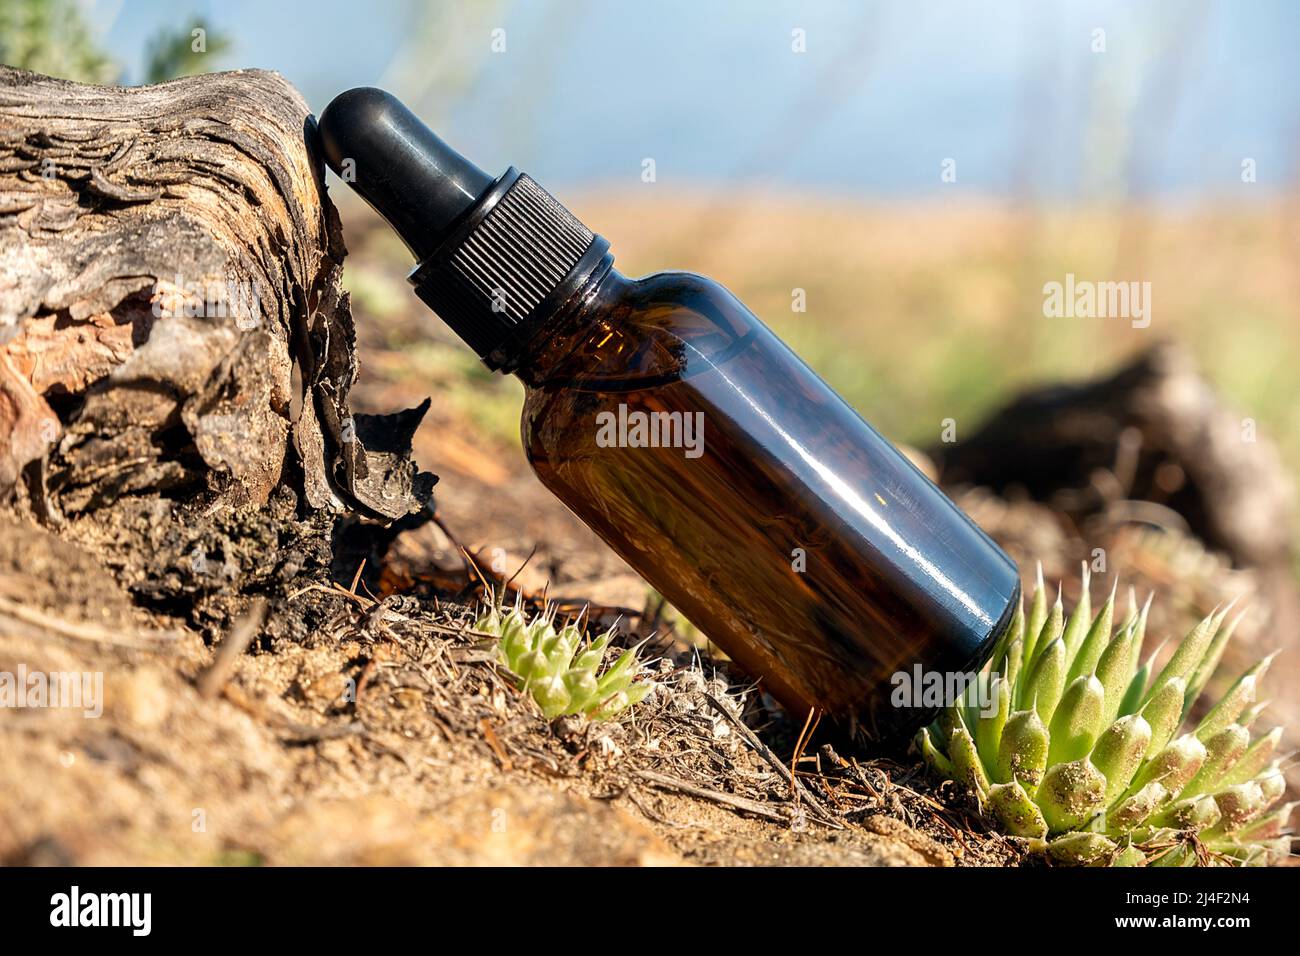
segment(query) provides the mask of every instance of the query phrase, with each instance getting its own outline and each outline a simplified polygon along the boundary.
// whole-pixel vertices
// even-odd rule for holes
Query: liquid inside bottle
[[[528,386],[523,418],[524,447],[539,479],[693,623],[801,719],[811,708],[836,715],[871,733],[913,724],[920,711],[894,715],[889,706],[891,677],[921,661],[928,670],[955,671],[976,668],[1019,602],[1019,579],[1013,563],[919,471],[835,394],[729,292],[690,273],[666,273],[631,282],[612,270],[589,301],[552,333],[533,361],[517,372]]]

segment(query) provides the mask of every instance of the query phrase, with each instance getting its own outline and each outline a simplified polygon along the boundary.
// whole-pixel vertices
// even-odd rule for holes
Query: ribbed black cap
[[[337,96],[320,116],[319,126],[325,161],[394,227],[419,261],[409,277],[418,295],[493,368],[511,368],[536,330],[605,260],[609,244],[594,234],[535,181],[512,167],[494,181],[440,139],[396,98],[380,90],[360,87]]]

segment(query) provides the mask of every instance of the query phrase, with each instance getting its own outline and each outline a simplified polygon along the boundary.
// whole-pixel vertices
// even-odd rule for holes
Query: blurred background
[[[1261,421],[1294,466],[1300,464],[1300,267],[1296,177],[1300,169],[1300,7],[1288,2],[1071,3],[1058,0],[999,3],[744,2],[531,0],[317,2],[313,3],[7,0],[0,16],[0,60],[76,79],[137,84],[191,72],[251,67],[279,70],[298,86],[316,112],[350,85],[382,85],[397,93],[453,144],[493,174],[513,163],[536,176],[610,239],[626,273],[681,267],[709,274],[735,291],[885,432],[920,445],[935,442],[943,419],[974,420],[1028,382],[1094,374],[1161,336],[1187,341],[1216,385]],[[1152,282],[1153,322],[1143,330],[1121,320],[1044,318],[1042,285],[1070,272],[1085,279]],[[377,273],[361,262],[351,279],[364,306],[404,305],[401,249]],[[793,289],[805,290],[806,312],[792,311]],[[194,27],[205,30],[205,50],[193,51]],[[350,195],[336,187],[331,193],[350,215]]]
[[[0,61],[74,79],[132,85],[217,69],[270,68],[287,75],[318,113],[335,94],[354,85],[383,85],[404,99],[450,142],[493,175],[512,163],[528,171],[608,239],[625,274],[680,268],[709,275],[733,290],[886,435],[907,445],[1000,540],[1010,537],[1007,501],[1050,505],[1018,518],[1029,537],[1015,555],[1064,576],[1111,534],[1085,522],[1136,497],[1165,510],[1122,511],[1118,523],[1184,533],[1234,567],[1262,565],[1294,582],[1294,512],[1272,471],[1291,477],[1300,469],[1300,68],[1300,6],[1284,1],[930,3],[583,0],[228,2],[7,0],[0,12]],[[362,343],[361,407],[435,402],[415,448],[421,464],[441,473],[440,512],[467,546],[501,548],[513,559],[541,550],[529,571],[579,593],[634,607],[640,584],[536,486],[519,451],[517,383],[490,375],[407,291],[408,253],[331,174],[350,252],[345,271]],[[1196,424],[1144,466],[1123,462],[1128,409],[1111,403],[1073,441],[1005,419],[994,453],[1020,442],[1010,478],[971,458],[945,469],[944,441],[955,431],[959,446],[1025,388],[1103,378],[1159,343],[1176,342],[1221,403],[1218,425],[1259,435],[1269,454],[1242,447],[1235,480],[1196,474]],[[1080,281],[1150,283],[1145,320],[1045,316],[1045,283]],[[1232,494],[1283,542],[1252,551],[1201,514]],[[1215,587],[1176,598],[1190,613],[1219,600],[1228,571],[1200,572]],[[1078,472],[1018,487],[1037,452]],[[1153,379],[1188,391],[1203,379],[1161,372]],[[953,484],[995,487],[996,507]],[[1195,577],[1185,564],[1164,574],[1167,585]]]

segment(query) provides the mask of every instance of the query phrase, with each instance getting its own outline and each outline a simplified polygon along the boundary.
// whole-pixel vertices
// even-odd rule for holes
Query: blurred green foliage
[[[83,6],[75,0],[4,0],[0,5],[0,62],[18,68],[74,81],[99,84],[122,83],[122,66],[107,53],[83,13]],[[143,73],[144,83],[156,83],[179,77],[211,72],[233,44],[230,37],[209,27],[201,19],[187,18],[178,26],[161,30],[148,42]]]
[[[117,82],[120,72],[119,67],[101,48],[83,17],[81,5],[73,0],[5,0],[0,5],[0,62],[23,69],[82,82],[106,84]]]
[[[154,35],[147,46],[144,79],[146,83],[157,83],[178,77],[195,75],[210,72],[217,59],[232,46],[231,38],[206,26],[205,21],[197,20],[189,27],[165,28]]]

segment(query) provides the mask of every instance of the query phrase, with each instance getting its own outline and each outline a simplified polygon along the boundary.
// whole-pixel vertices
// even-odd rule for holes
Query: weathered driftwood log
[[[232,504],[264,502],[278,482],[292,483],[311,508],[356,511],[384,521],[419,510],[434,482],[409,461],[410,440],[423,409],[381,418],[350,414],[348,396],[356,373],[353,320],[340,282],[344,249],[336,212],[325,195],[309,109],[296,91],[274,72],[246,71],[189,78],[145,88],[96,88],[0,67],[0,496],[9,496],[23,475],[35,508],[49,515],[85,511],[139,491],[213,495]]]
[[[1051,386],[1028,392],[993,415],[977,432],[957,443],[931,449],[946,484],[979,484],[1003,492],[1015,485],[1077,517],[1088,517],[1126,500],[1158,502],[1183,517],[1195,535],[1246,566],[1290,568],[1295,490],[1274,447],[1254,430],[1254,422],[1227,407],[1198,372],[1187,350],[1168,343],[1147,351],[1109,377],[1079,384]]]

